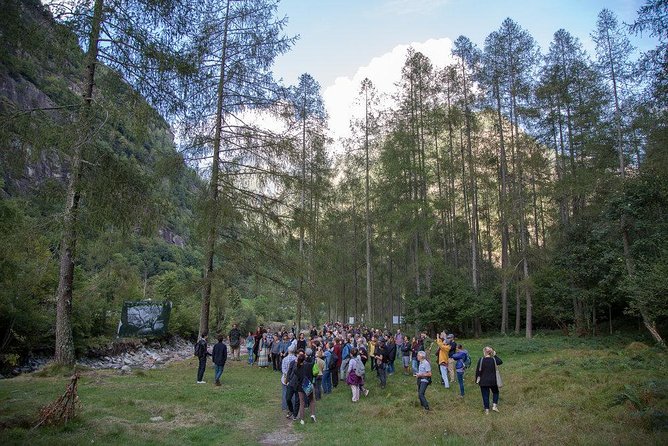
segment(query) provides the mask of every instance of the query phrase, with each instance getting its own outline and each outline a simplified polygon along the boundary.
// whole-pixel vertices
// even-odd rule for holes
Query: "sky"
[[[509,17],[531,33],[544,53],[547,49],[555,31],[562,28],[579,38],[586,50],[593,56],[595,47],[589,35],[595,28],[597,15],[601,9],[607,8],[614,12],[620,22],[633,23],[643,0],[384,0],[282,0],[279,6],[279,14],[288,16],[288,24],[284,32],[289,35],[299,35],[299,39],[290,51],[276,59],[274,74],[288,85],[295,84],[301,73],[308,72],[320,83],[329,118],[330,131],[335,138],[347,136],[352,106],[362,78],[369,77],[381,93],[391,94],[398,80],[408,47],[412,46],[430,58],[435,66],[442,66],[449,62],[452,42],[460,35],[465,35],[481,48],[487,35],[498,29],[505,18]],[[641,51],[655,47],[656,42],[647,38],[632,37],[631,42]]]

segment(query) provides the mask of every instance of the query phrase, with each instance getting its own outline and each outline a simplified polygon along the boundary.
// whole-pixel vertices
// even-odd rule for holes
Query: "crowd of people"
[[[371,373],[375,373],[381,388],[386,388],[388,377],[395,373],[395,362],[399,361],[404,375],[416,377],[418,400],[426,412],[431,409],[425,392],[432,381],[432,362],[429,358],[433,355],[440,384],[447,389],[456,382],[458,386],[458,398],[464,398],[465,392],[464,374],[473,365],[468,351],[456,341],[455,336],[442,330],[433,340],[424,332],[410,338],[397,329],[395,334],[385,330],[335,323],[325,323],[319,331],[314,325],[309,331],[298,331],[294,325],[289,329],[283,327],[275,332],[260,325],[255,332],[249,332],[245,339],[235,323],[227,336],[232,360],[241,361],[240,352],[243,341],[248,354],[247,365],[279,371],[282,390],[282,409],[287,417],[304,424],[305,409],[308,408],[311,421],[316,422],[316,402],[334,390],[342,382],[351,388],[353,404],[358,402],[361,395],[367,396],[370,390],[365,386],[368,362]],[[480,386],[484,413],[489,414],[490,409],[498,413],[499,389],[502,385],[498,366],[503,363],[491,347],[484,347],[482,356],[475,365],[475,382]],[[202,384],[207,359],[210,355],[215,365],[215,385],[219,385],[227,356],[226,338],[220,334],[210,353],[207,344],[207,334],[203,333],[195,347],[195,354],[199,359],[197,382]],[[492,406],[490,407],[490,392],[492,396]]]

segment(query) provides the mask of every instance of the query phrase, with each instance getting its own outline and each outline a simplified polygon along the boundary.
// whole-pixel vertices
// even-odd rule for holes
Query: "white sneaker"
[[[492,408],[492,411],[494,411],[498,413],[499,412],[498,408],[496,404],[494,404]]]
[[[485,409],[485,415],[489,415],[489,409]]]
[[[365,397],[368,396],[369,392],[369,390],[367,389],[364,390],[364,395]]]
[[[303,419],[301,419],[300,422],[301,425],[304,425],[305,423]]]
[[[316,422],[316,418],[315,415],[311,415],[311,418],[314,423]]]
[[[197,381],[197,384],[206,384],[206,382],[204,381]]]

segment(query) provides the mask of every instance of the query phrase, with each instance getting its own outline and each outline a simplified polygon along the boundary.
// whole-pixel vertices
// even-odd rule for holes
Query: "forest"
[[[1,0],[0,31],[0,360],[5,366],[31,354],[48,354],[64,365],[115,338],[123,301],[172,301],[169,333],[192,339],[199,333],[226,333],[234,321],[246,332],[263,322],[305,327],[335,320],[378,327],[451,332],[470,337],[492,334],[532,336],[542,330],[587,337],[634,329],[663,346],[668,319],[668,1],[644,0],[633,23],[623,23],[607,8],[591,19],[592,53],[567,28],[556,30],[549,48],[540,48],[530,33],[509,17],[478,46],[464,35],[453,40],[451,64],[436,67],[424,54],[409,48],[393,97],[383,97],[369,78],[359,84],[359,113],[350,113],[351,136],[339,142],[330,136],[320,82],[305,71],[295,85],[285,85],[272,74],[273,61],[296,43],[285,18],[277,14],[278,0],[83,0],[67,1]],[[642,54],[631,47],[630,36],[652,36],[658,46]]]

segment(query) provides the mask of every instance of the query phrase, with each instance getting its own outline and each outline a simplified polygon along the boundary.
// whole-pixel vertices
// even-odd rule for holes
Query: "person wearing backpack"
[[[360,391],[363,389],[365,372],[365,368],[363,363],[356,348],[351,348],[351,358],[348,364],[348,368],[346,382],[351,388],[352,394],[352,402],[358,402],[360,395]],[[365,397],[368,394],[368,390],[364,390]]]
[[[206,368],[207,356],[210,356],[207,349],[207,342],[206,338],[208,334],[207,332],[202,332],[201,337],[195,345],[194,352],[195,356],[198,357],[199,362],[198,366],[197,379],[197,384],[206,384],[203,380],[204,373]]]
[[[297,392],[299,399],[299,406],[295,420],[299,420],[300,424],[304,425],[304,408],[308,399],[312,422],[316,422],[316,417],[315,413],[316,405],[313,396],[313,382],[314,380],[312,372],[313,368],[313,363],[306,360],[306,356],[305,352],[300,350],[294,363],[293,372],[290,382],[290,386]]]
[[[470,356],[468,354],[467,350],[465,350],[461,344],[457,344],[456,348],[456,352],[452,355],[452,359],[456,362],[455,366],[458,384],[459,384],[460,393],[459,398],[463,398],[465,393],[464,386],[464,376],[466,369],[470,366],[471,362]]]
[[[353,347],[347,338],[346,341],[342,348],[342,352],[341,356],[342,360],[340,368],[339,375],[344,381],[347,379],[348,364],[351,358],[350,354]]]

